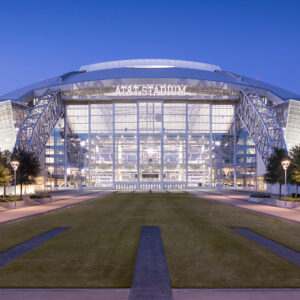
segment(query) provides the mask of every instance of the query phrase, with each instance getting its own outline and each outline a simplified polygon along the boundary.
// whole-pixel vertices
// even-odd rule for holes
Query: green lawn
[[[300,226],[295,224],[260,215],[236,208],[208,201],[186,194],[149,194],[137,193],[135,194],[114,194],[70,208],[18,222],[0,226],[0,252],[54,227],[69,225],[70,229],[8,265],[0,269],[0,286],[10,288],[16,287],[79,288],[121,288],[130,287],[141,227],[145,225],[160,225],[172,288],[259,288],[300,287],[300,268],[294,265],[231,230],[231,227],[245,227],[296,250],[300,252]]]

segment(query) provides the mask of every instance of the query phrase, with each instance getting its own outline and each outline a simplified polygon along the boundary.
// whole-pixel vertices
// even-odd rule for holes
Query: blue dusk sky
[[[11,1],[0,1],[0,95],[34,82],[78,69],[83,65],[114,60],[141,58],[163,58],[189,60],[219,65],[223,69],[261,80],[300,94],[300,1],[228,0],[169,1],[165,0],[137,1],[65,0],[41,0],[37,1],[29,0]]]

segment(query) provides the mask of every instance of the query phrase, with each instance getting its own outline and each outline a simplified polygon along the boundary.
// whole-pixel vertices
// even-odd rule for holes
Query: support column
[[[188,171],[188,155],[189,157],[188,146],[189,131],[188,124],[188,109],[189,107],[187,102],[186,104],[186,121],[185,138],[185,159],[186,183],[186,189],[188,189],[188,178],[189,180]]]
[[[210,137],[209,141],[210,147],[209,158],[210,172],[209,177],[210,175],[210,187],[212,187],[212,180],[213,182],[212,173],[213,166],[212,155],[212,146],[213,142],[212,133],[212,103],[210,103],[209,106],[209,129]]]
[[[64,183],[65,189],[67,186],[67,153],[67,129],[68,131],[67,122],[67,106],[68,105],[64,104],[65,108],[64,109],[65,113],[64,114]]]
[[[89,153],[88,170],[88,186],[91,187],[91,105],[89,102],[88,107],[88,141]]]
[[[139,191],[140,187],[140,138],[139,121],[139,102],[136,103],[137,107],[137,188]]]
[[[161,102],[161,113],[162,119],[161,126],[161,188],[164,189],[164,130],[164,102]]]
[[[233,153],[234,157],[233,158],[234,161],[233,162],[234,178],[234,188],[236,188],[236,141],[237,143],[236,138],[237,138],[236,131],[236,104],[234,107],[234,115],[233,134],[234,134]]]
[[[115,103],[113,103],[112,106],[112,113],[113,121],[112,119],[113,124],[111,125],[113,125],[112,132],[112,140],[113,146],[112,144],[113,152],[113,156],[112,154],[113,160],[113,189],[115,189]]]

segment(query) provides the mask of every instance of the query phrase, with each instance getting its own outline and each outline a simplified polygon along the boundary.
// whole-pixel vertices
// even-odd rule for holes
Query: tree
[[[36,155],[32,152],[30,152],[23,150],[15,150],[12,155],[12,159],[15,160],[19,161],[19,165],[16,178],[17,184],[20,184],[20,196],[22,196],[23,185],[26,184],[31,184],[35,183],[35,179],[40,173],[40,165],[39,160]]]
[[[290,182],[296,185],[296,191],[295,196],[297,199],[298,195],[298,187],[300,183],[300,146],[294,146],[290,151],[291,162],[290,171]]]
[[[6,187],[10,184],[12,177],[11,171],[7,168],[0,164],[0,186],[4,186],[3,187],[4,192],[3,193],[4,197],[6,197]]]
[[[12,174],[10,166],[10,162],[12,153],[10,151],[6,150],[4,151],[0,151],[0,186],[3,186],[3,193],[5,197],[6,195],[6,188],[9,184],[12,178]]]
[[[282,184],[284,184],[285,179],[285,175],[284,170],[281,163],[283,160],[287,158],[287,154],[284,148],[274,148],[274,153],[269,157],[268,164],[266,168],[266,172],[264,175],[264,179],[266,183],[273,184],[279,183],[279,198],[281,198],[281,190]]]

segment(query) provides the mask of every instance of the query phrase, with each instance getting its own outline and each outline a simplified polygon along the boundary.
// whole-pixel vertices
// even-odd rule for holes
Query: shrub
[[[287,201],[296,202],[300,202],[300,198],[287,197],[286,200]],[[285,199],[286,198],[283,197],[279,198],[279,200],[284,201]]]
[[[43,198],[50,198],[51,196],[51,195],[46,193],[43,193],[39,194],[34,194],[29,197],[33,199],[36,198],[36,199]]]
[[[257,198],[271,198],[271,196],[267,194],[259,193],[253,193],[255,194],[251,194],[250,197]]]
[[[0,200],[0,202],[7,202],[14,201],[15,199],[15,197],[2,197],[1,195]],[[21,201],[24,199],[21,197],[16,197],[16,201]]]

